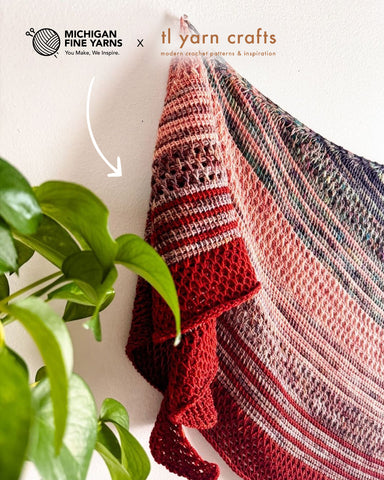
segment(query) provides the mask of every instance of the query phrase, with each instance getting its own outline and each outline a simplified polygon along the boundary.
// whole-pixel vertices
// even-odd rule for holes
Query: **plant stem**
[[[0,301],[0,310],[2,310],[2,307],[10,301],[28,291],[48,281],[61,275],[61,271],[59,271],[44,277],[37,281],[17,291],[5,298]]]
[[[33,293],[34,296],[39,297],[46,293],[47,292],[55,286],[63,282],[64,281],[68,281],[63,274],[62,276],[61,276],[53,282],[49,284],[41,289]]]

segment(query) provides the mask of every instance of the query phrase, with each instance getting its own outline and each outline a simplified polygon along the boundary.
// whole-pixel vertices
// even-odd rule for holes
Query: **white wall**
[[[384,2],[380,0],[258,0],[252,1],[218,0],[189,2],[181,0],[82,0],[3,0],[1,4],[0,31],[0,87],[1,91],[0,155],[13,163],[36,185],[51,178],[79,182],[96,192],[105,202],[111,211],[111,228],[114,236],[129,232],[142,235],[149,196],[152,155],[165,92],[169,58],[160,57],[160,32],[169,27],[178,33],[178,18],[185,12],[201,33],[255,33],[259,26],[277,36],[276,57],[234,58],[228,61],[259,90],[308,126],[332,141],[366,158],[384,163],[383,131],[384,93]],[[160,404],[160,396],[136,373],[123,352],[129,329],[136,276],[122,270],[117,287],[117,298],[103,316],[103,342],[98,345],[80,323],[70,325],[75,351],[75,369],[89,383],[99,405],[104,397],[113,396],[125,404],[130,414],[133,432],[145,447]],[[66,29],[117,29],[125,44],[118,57],[67,57],[62,47],[57,58],[40,56],[32,50],[31,39],[24,34],[30,28],[52,27],[60,34]],[[96,75],[91,104],[91,118],[96,139],[107,158],[113,161],[120,155],[123,168],[123,178],[107,178],[108,169],[95,151],[87,130],[85,111],[86,97],[90,81]],[[8,340],[38,368],[41,362],[28,337],[15,325],[8,332]],[[205,458],[219,463],[223,480],[238,479],[197,432],[189,432],[192,441]],[[25,282],[50,269],[46,263],[37,259],[24,268]],[[88,478],[94,480],[103,480],[109,478],[105,467],[95,455]],[[177,478],[152,461],[151,480]],[[33,468],[26,468],[24,480],[39,479]],[[137,38],[144,38],[144,48],[136,48]]]

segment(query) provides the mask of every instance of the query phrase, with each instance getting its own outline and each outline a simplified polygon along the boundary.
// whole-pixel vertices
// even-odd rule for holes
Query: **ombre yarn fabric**
[[[152,187],[145,236],[169,265],[177,287],[181,307],[183,338],[179,347],[173,347],[174,323],[170,310],[145,280],[138,280],[127,353],[137,370],[165,395],[149,442],[154,459],[172,471],[191,480],[211,480],[219,478],[218,466],[203,460],[184,435],[183,426],[197,428],[241,478],[249,480],[384,480],[384,167],[350,152],[320,136],[264,96],[220,57],[177,57],[171,62],[164,106],[159,125],[153,163]]]

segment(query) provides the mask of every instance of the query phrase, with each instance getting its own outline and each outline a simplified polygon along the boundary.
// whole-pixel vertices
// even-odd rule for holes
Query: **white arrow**
[[[95,77],[93,77],[90,84],[88,92],[87,101],[87,107],[86,112],[88,129],[93,144],[97,152],[103,160],[110,168],[113,172],[108,174],[108,177],[122,177],[121,161],[119,155],[117,158],[117,165],[116,167],[111,164],[104,155],[97,144],[91,127],[89,109],[90,111],[90,101],[92,89]]]

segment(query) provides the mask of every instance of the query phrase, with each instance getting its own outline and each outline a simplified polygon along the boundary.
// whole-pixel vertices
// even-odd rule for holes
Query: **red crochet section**
[[[218,317],[224,312],[238,305],[257,292],[260,286],[256,279],[253,267],[250,262],[243,239],[237,238],[230,242],[203,253],[187,258],[183,261],[170,266],[171,273],[175,281],[182,315],[182,331],[188,331],[207,320]],[[152,305],[153,311],[157,313],[153,318],[154,329],[153,334],[153,342],[158,343],[174,337],[175,333],[174,319],[171,311],[157,292],[153,290]],[[204,233],[213,237],[216,232],[212,230]]]
[[[165,465],[172,471],[196,480],[204,478],[212,480],[218,477],[218,466],[203,461],[189,443],[182,431],[181,425],[202,429],[213,427],[217,420],[217,414],[212,395],[211,385],[215,378],[218,366],[217,354],[216,321],[219,316],[257,293],[260,287],[249,259],[242,239],[236,239],[217,248],[170,266],[179,296],[183,334],[181,344],[174,348],[172,341],[175,329],[171,311],[160,296],[152,288],[143,288],[146,282],[139,280],[133,315],[134,321],[127,346],[127,354],[137,368],[151,383],[165,394],[161,409],[151,436],[151,451],[156,461]]]
[[[245,480],[264,480],[270,478],[274,480],[330,480],[328,477],[313,469],[288,452],[271,439],[269,435],[245,414],[225,388],[221,385],[219,381],[215,381],[213,388],[215,404],[220,415],[217,424],[209,430],[201,430],[201,432],[233,470]]]
[[[170,422],[167,415],[167,410],[163,403],[150,438],[150,445],[151,451],[156,461],[166,466],[171,471],[181,476],[186,476],[187,478],[199,480],[216,480],[219,476],[219,469],[217,465],[204,461],[190,444],[186,438],[181,426]]]

